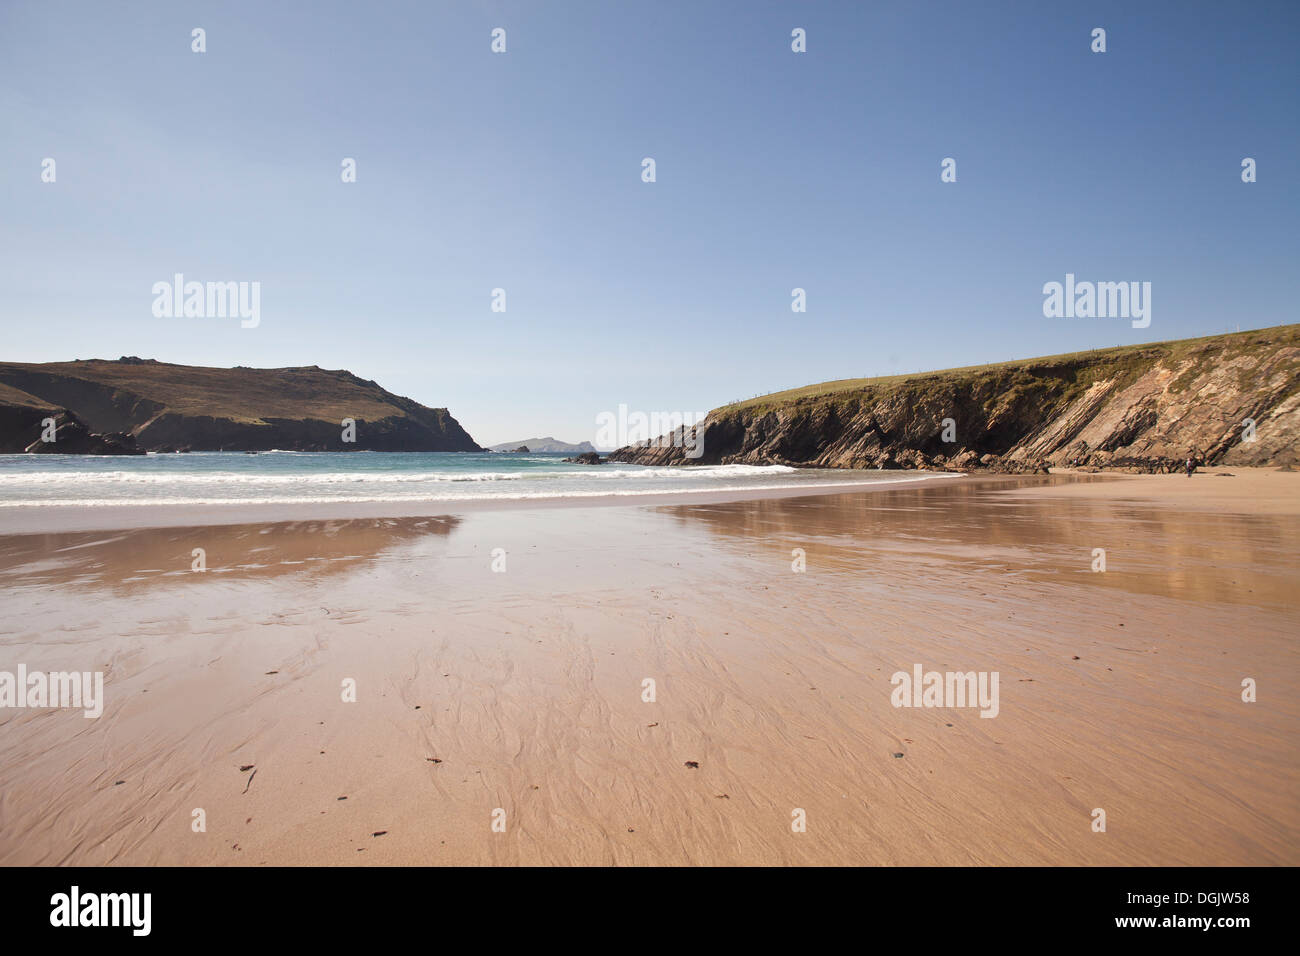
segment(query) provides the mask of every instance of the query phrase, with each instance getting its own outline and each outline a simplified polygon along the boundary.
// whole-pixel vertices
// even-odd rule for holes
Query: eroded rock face
[[[134,437],[126,433],[99,434],[90,432],[84,424],[69,412],[63,411],[56,416],[52,441],[46,441],[44,437],[39,437],[27,446],[24,452],[37,454],[142,455],[147,453],[137,445]]]
[[[1270,465],[1296,464],[1300,419],[1300,325],[1256,332],[1120,349],[916,377],[806,397],[764,399],[711,411],[696,435],[702,454],[688,459],[681,441],[664,440],[618,449],[609,460],[651,464],[785,464],[829,468],[981,469],[1018,473],[1042,472],[1052,465],[1155,471],[1175,467],[1191,457],[1205,464]]]

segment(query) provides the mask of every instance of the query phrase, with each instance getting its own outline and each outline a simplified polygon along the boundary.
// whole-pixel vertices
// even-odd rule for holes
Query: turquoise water
[[[95,507],[129,504],[309,503],[338,502],[444,501],[655,495],[715,491],[792,489],[821,485],[907,480],[923,477],[914,472],[869,472],[744,465],[654,467],[613,463],[597,466],[564,463],[562,454],[410,453],[326,453],[264,452],[256,454],[212,452],[119,457],[44,455],[0,455],[0,508],[72,505]]]

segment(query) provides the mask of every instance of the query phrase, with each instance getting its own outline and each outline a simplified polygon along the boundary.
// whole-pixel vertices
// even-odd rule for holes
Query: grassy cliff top
[[[51,403],[42,400],[23,391],[0,382],[0,404],[26,406],[40,408],[51,408]]]
[[[345,417],[375,420],[407,411],[395,403],[404,401],[374,384],[342,370],[326,370],[315,366],[266,369],[239,367],[230,369],[170,364],[132,358],[113,361],[93,360],[47,363],[0,363],[0,386],[8,392],[42,392],[36,383],[47,376],[84,381],[129,392],[183,414],[222,417],[250,422],[268,418],[340,420]]]
[[[1263,329],[1196,338],[1109,348],[910,374],[838,380],[775,392],[720,407],[710,414],[716,417],[760,413],[795,404],[829,402],[860,396],[880,397],[905,385],[944,384],[1019,371],[1029,373],[1048,368],[1094,369],[1098,373],[1087,377],[1094,380],[1106,374],[1139,371],[1162,359],[1178,360],[1210,349],[1228,358],[1239,352],[1261,347],[1300,346],[1300,323]]]

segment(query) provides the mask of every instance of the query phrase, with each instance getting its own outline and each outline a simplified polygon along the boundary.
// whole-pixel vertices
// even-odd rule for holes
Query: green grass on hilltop
[[[42,364],[0,363],[0,378],[9,372],[64,376],[134,393],[182,414],[220,416],[243,422],[260,423],[266,418],[340,420],[344,417],[373,420],[404,413],[392,404],[394,397],[372,382],[364,381],[344,371],[326,370],[314,366],[271,369],[198,367],[155,362],[130,362],[88,360]]]
[[[1028,372],[1046,367],[1077,367],[1074,389],[1085,388],[1094,381],[1116,375],[1138,374],[1159,359],[1177,359],[1208,347],[1221,347],[1226,360],[1244,351],[1261,345],[1300,346],[1300,323],[1262,329],[1188,339],[1139,344],[919,373],[837,380],[771,393],[720,407],[713,414],[721,418],[740,413],[761,413],[794,404],[833,402],[868,394],[879,398],[906,384],[941,383],[1018,371]]]

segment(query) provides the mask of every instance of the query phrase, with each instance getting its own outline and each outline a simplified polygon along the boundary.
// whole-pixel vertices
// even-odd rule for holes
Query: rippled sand
[[[1234,477],[972,479],[847,494],[675,504],[464,511],[454,515],[21,534],[0,538],[0,670],[105,670],[107,705],[98,721],[67,710],[0,710],[0,862],[8,864],[1296,864],[1300,818],[1297,783],[1300,475],[1234,469]],[[926,670],[999,672],[1000,714],[983,720],[974,709],[893,708],[889,675],[920,663]],[[1242,679],[1258,681],[1258,703],[1241,701]],[[1106,810],[1107,832],[1092,832],[1095,808]],[[204,548],[207,571],[192,571],[193,548]],[[341,701],[344,680],[356,681],[356,703]],[[492,572],[494,548],[505,549],[505,573]],[[1095,548],[1106,550],[1106,572],[1092,572]],[[793,811],[805,812],[807,832],[791,832]],[[792,571],[793,549],[805,551],[807,571]],[[206,833],[192,830],[194,809],[204,810]],[[643,701],[645,679],[655,681],[655,702]]]

